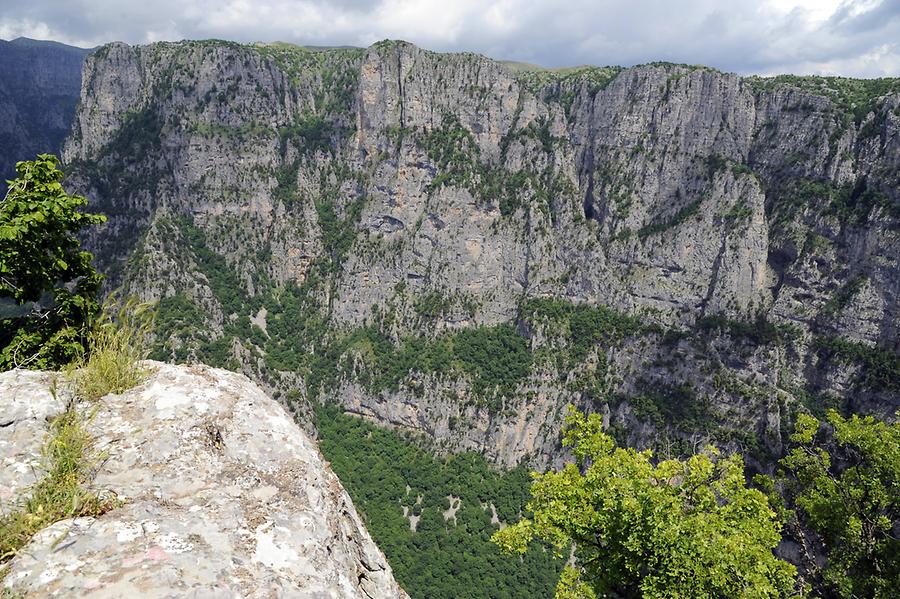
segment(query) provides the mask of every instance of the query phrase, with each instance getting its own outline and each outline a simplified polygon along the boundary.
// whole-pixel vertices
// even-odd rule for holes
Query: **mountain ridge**
[[[556,436],[566,402],[609,413],[609,422],[637,445],[722,436],[733,448],[758,443],[759,455],[780,451],[782,431],[798,406],[851,403],[888,415],[897,402],[895,390],[882,386],[896,367],[898,307],[895,280],[897,197],[889,175],[897,161],[898,96],[892,82],[780,77],[763,81],[704,68],[664,65],[517,76],[495,61],[473,54],[438,55],[401,42],[381,42],[367,49],[318,50],[211,42],[182,42],[145,46],[107,45],[86,63],[82,104],[64,152],[73,185],[112,217],[107,228],[88,240],[114,281],[163,306],[160,359],[207,359],[245,369],[292,401],[328,398],[385,423],[422,430],[452,449],[477,449],[505,464],[562,459]],[[514,377],[492,368],[488,357],[499,356]],[[624,325],[615,312],[626,312],[642,326]],[[694,414],[694,425],[677,424],[684,411]]]
[[[7,179],[15,178],[15,162],[32,159],[39,153],[60,153],[64,139],[69,132],[81,90],[81,65],[89,50],[58,43],[20,38],[10,41],[0,40],[0,153],[0,193],[5,192]]]

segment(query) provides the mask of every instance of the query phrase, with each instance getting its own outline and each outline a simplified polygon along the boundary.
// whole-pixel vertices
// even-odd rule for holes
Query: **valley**
[[[821,412],[827,405],[887,416],[897,407],[897,221],[898,99],[896,81],[817,78],[742,78],[704,68],[658,63],[629,69],[588,68],[564,72],[518,71],[475,54],[438,55],[402,42],[384,42],[367,49],[308,50],[297,46],[186,42],[133,47],[113,43],[92,54],[85,67],[82,102],[64,151],[71,185],[111,218],[87,240],[112,286],[161,303],[156,359],[206,361],[249,373],[308,418],[315,402],[335,402],[385,425],[422,431],[446,451],[474,450],[507,467],[523,462],[538,467],[560,462],[559,419],[566,404],[603,412],[621,439],[635,446],[669,447],[675,453],[710,440],[747,453],[761,471],[782,448],[784,431],[799,406]]]

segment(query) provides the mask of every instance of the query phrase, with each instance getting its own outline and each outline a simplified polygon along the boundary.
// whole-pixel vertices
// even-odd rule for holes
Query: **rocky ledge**
[[[94,483],[97,490],[118,495],[121,505],[100,517],[60,521],[44,529],[12,560],[2,584],[24,597],[214,597],[405,598],[385,558],[368,534],[349,497],[315,446],[281,407],[244,376],[208,367],[183,367],[151,362],[152,372],[144,384],[120,395],[109,395],[85,410],[92,414],[88,427],[104,460]],[[14,371],[0,374],[0,447],[3,451],[0,478],[4,507],[32,481],[49,420],[65,408],[65,392],[52,393],[54,373]]]

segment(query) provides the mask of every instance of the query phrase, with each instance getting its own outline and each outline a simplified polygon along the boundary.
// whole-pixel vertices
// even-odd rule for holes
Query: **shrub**
[[[602,305],[576,304],[562,299],[544,298],[530,298],[522,304],[521,313],[524,320],[532,325],[543,323],[547,325],[545,333],[564,337],[567,342],[572,362],[571,366],[584,360],[592,349],[599,344],[608,345],[618,344],[625,338],[638,334],[642,329],[641,321],[636,317],[621,313]]]
[[[20,162],[15,166],[19,177],[11,182],[7,196],[0,205],[0,303],[8,310],[0,319],[0,371],[16,367],[41,368],[59,368],[83,352],[86,338],[85,323],[97,313],[98,306],[96,298],[102,279],[92,265],[93,255],[81,249],[76,234],[86,227],[104,222],[105,216],[85,213],[80,210],[88,201],[83,197],[67,194],[61,184],[63,173],[57,168],[58,158],[48,154],[40,154],[34,162]]]
[[[817,352],[820,358],[828,362],[835,362],[841,364],[856,364],[860,367],[856,377],[855,384],[874,391],[897,391],[900,387],[900,354],[883,347],[876,346],[872,347],[864,343],[833,336],[818,336],[813,338],[811,349]]]
[[[579,464],[569,463],[560,471],[533,475],[532,498],[525,508],[534,515],[496,533],[491,538],[507,553],[524,554],[532,540],[542,540],[562,556],[568,554],[574,543],[574,565],[567,566],[557,588],[556,599],[579,597],[783,597],[793,593],[795,568],[774,556],[771,550],[779,543],[781,527],[762,492],[747,487],[741,456],[719,457],[713,447],[686,460],[653,461],[652,452],[618,448],[612,438],[602,432],[602,418],[597,414],[586,416],[570,408],[563,444],[572,447]]]
[[[775,345],[787,345],[796,341],[800,335],[800,331],[795,325],[774,323],[766,319],[764,315],[758,314],[753,321],[733,320],[722,314],[710,314],[698,318],[695,322],[695,330],[707,333],[714,332],[718,334],[727,334],[737,340],[741,340],[754,346]]]
[[[827,414],[827,427],[811,416],[801,414],[797,419],[795,431],[791,438],[794,447],[780,463],[790,475],[780,477],[786,493],[787,520],[806,542],[810,528],[820,537],[827,552],[827,562],[823,564],[807,557],[807,569],[813,581],[824,596],[888,598],[900,594],[900,541],[896,537],[900,524],[900,422],[883,422],[871,416],[844,418],[832,409]]]
[[[822,313],[829,316],[834,316],[841,312],[865,286],[869,278],[865,275],[858,275],[849,281],[832,295],[823,307]]]

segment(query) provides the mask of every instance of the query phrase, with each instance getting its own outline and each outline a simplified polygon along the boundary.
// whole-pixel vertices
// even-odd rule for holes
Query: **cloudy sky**
[[[442,51],[472,50],[496,58],[524,61],[549,66],[581,65],[629,65],[658,60],[708,65],[740,73],[772,74],[781,72],[859,76],[900,76],[900,0],[393,0],[30,0],[0,0],[0,39],[22,36],[55,40],[87,47],[114,40],[142,43],[164,40],[219,38],[241,41],[283,41],[311,45],[367,45],[384,38],[404,39],[430,49]]]

